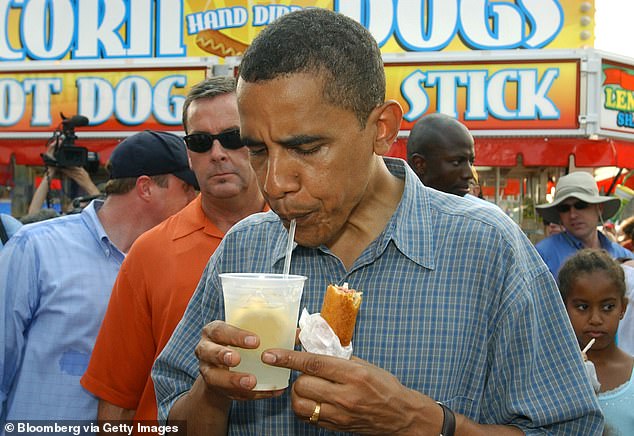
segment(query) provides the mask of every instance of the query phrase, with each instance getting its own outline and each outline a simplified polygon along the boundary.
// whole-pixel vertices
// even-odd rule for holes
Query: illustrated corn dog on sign
[[[222,58],[232,56],[241,56],[254,38],[261,30],[277,18],[292,11],[309,7],[317,7],[333,10],[333,0],[283,0],[275,1],[253,0],[186,0],[185,29],[186,34],[194,39],[197,47],[204,52],[199,55],[212,54]]]
[[[456,2],[440,0],[398,1],[356,0],[184,0],[184,42],[187,47],[187,56],[207,56],[211,54],[220,57],[241,56],[259,32],[277,18],[296,9],[319,8],[340,12],[361,23],[371,31],[383,53],[479,50],[562,48],[583,48],[593,39],[592,26],[581,24],[589,19],[588,10],[580,9],[578,0],[553,0],[538,2],[519,2],[515,0],[497,0],[493,2],[472,2],[473,8],[456,8]],[[516,23],[531,23],[519,27]],[[175,3],[179,0],[163,0]],[[490,12],[494,6],[497,13]]]

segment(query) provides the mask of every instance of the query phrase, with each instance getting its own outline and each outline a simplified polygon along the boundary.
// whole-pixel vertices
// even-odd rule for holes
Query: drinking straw
[[[582,351],[582,354],[587,352],[592,346],[594,343],[596,339],[594,338],[593,337]]]
[[[296,227],[296,223],[295,219],[292,219],[290,225],[287,244],[286,254],[284,266],[284,275],[288,277],[290,270],[290,265],[293,245]]]

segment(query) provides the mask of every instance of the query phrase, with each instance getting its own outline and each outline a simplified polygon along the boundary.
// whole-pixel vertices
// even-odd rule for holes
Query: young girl
[[[598,398],[606,420],[606,431],[618,435],[634,435],[634,379],[632,375],[634,358],[617,347],[615,338],[620,321],[624,315],[627,304],[623,269],[603,250],[585,249],[579,251],[565,262],[559,273],[559,286],[565,305],[579,344],[583,348],[594,338],[595,342],[587,352],[587,358],[594,364],[600,386]]]

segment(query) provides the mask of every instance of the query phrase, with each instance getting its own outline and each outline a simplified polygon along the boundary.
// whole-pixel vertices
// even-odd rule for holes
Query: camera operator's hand
[[[82,167],[69,167],[67,168],[61,168],[59,169],[63,175],[68,177],[75,181],[88,195],[99,195],[100,191],[94,183],[91,178],[87,171]]]
[[[46,170],[43,175],[43,178],[50,180],[54,178],[59,177],[59,174],[55,166],[47,166]],[[42,154],[42,156],[46,155],[52,160],[54,161],[55,142],[50,142],[47,147],[46,152]]]
[[[46,200],[48,194],[50,181],[55,177],[56,171],[54,168],[48,167],[44,173],[41,180],[40,184],[35,191],[28,208],[27,214],[31,214],[35,213],[39,211]]]

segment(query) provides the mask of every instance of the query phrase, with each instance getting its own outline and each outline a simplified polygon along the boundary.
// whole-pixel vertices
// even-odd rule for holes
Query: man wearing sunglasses
[[[536,206],[537,210],[546,221],[560,224],[564,227],[564,231],[546,238],[536,245],[537,250],[557,280],[559,269],[566,259],[580,249],[585,248],[603,248],[613,257],[632,257],[632,253],[609,239],[597,230],[597,226],[613,216],[618,212],[620,205],[620,199],[613,197],[601,196],[594,178],[589,173],[581,172],[574,172],[560,178],[557,183],[553,202]]]
[[[96,348],[81,384],[100,399],[98,419],[103,420],[133,419],[137,421],[151,421],[157,418],[156,402],[150,372],[153,362],[166,344],[179,321],[209,259],[230,227],[246,216],[267,209],[248,159],[247,149],[241,145],[234,79],[229,77],[212,77],[198,84],[191,89],[183,105],[183,125],[188,134],[185,138],[191,166],[199,183],[201,194],[181,212],[146,234],[135,244],[126,258],[114,286],[111,300],[96,344]]]

